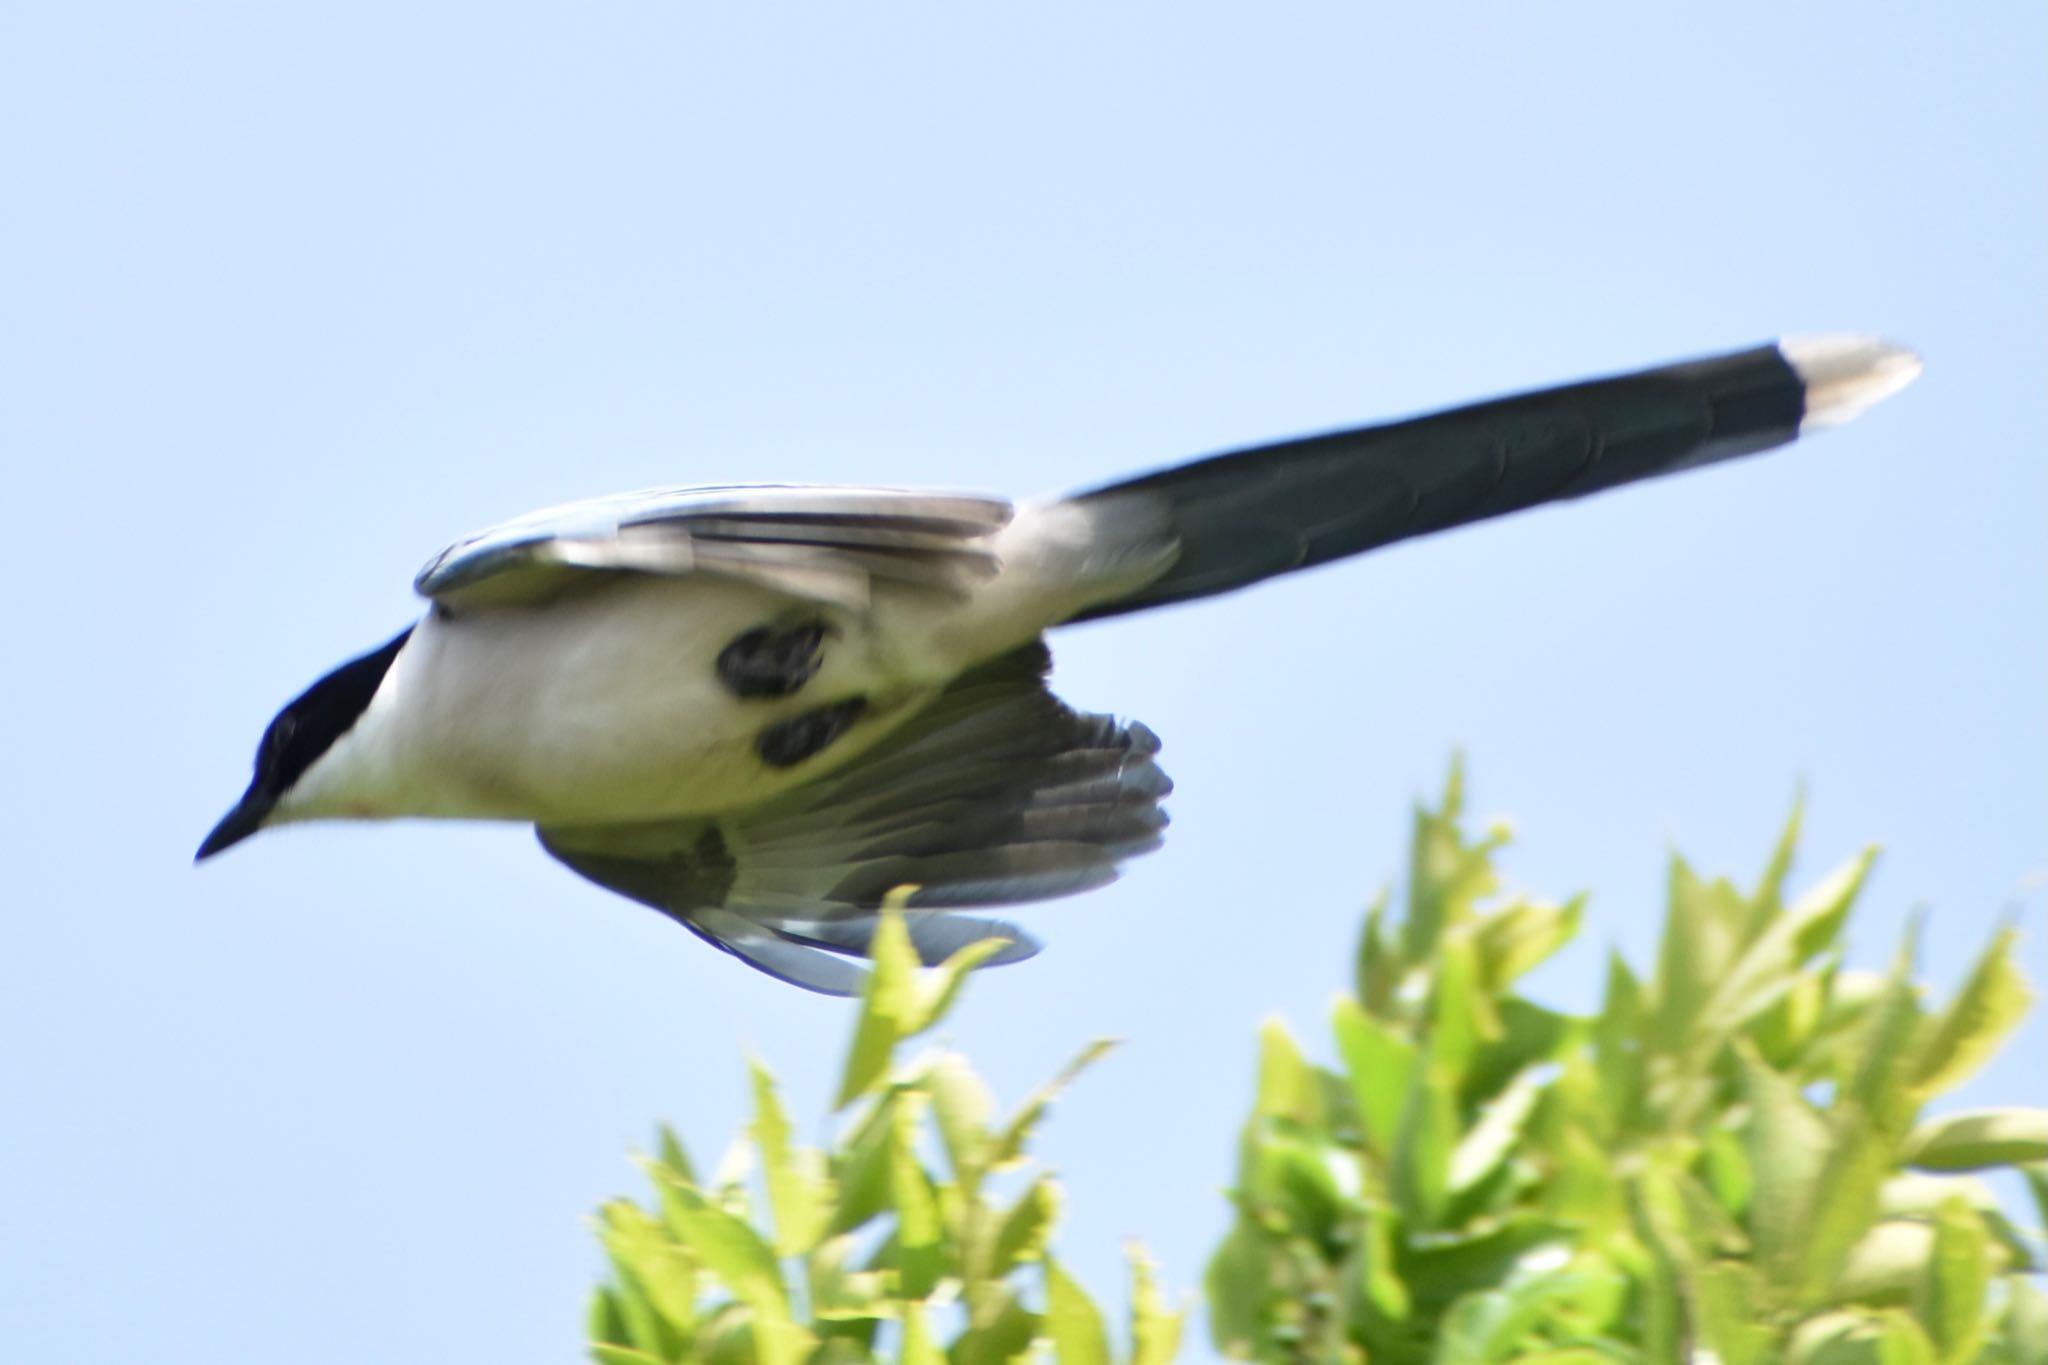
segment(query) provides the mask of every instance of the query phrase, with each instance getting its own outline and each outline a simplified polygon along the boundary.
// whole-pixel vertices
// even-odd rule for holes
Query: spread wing
[[[414,581],[417,592],[452,610],[543,601],[620,573],[724,575],[795,596],[857,608],[866,604],[870,582],[877,578],[963,594],[998,568],[987,541],[1011,519],[1012,507],[1004,499],[870,488],[762,485],[708,488],[662,488],[595,499],[534,512],[456,541],[427,564]]]
[[[790,794],[733,816],[654,824],[542,828],[538,834],[547,851],[586,878],[670,915],[716,946],[785,981],[826,994],[855,995],[866,974],[852,959],[865,956],[886,894],[912,884],[907,921],[921,959],[934,965],[965,944],[995,936],[1012,941],[986,965],[1017,961],[1036,953],[1038,944],[1009,924],[950,913],[957,908],[1029,902],[1078,892],[1114,880],[1121,862],[1158,847],[1167,819],[1159,804],[1172,785],[1154,761],[1159,742],[1143,725],[1073,711],[1045,687],[1048,656],[1040,643],[963,674],[917,715],[849,767]]]

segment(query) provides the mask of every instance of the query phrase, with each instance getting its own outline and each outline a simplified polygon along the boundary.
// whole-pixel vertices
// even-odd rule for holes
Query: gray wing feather
[[[950,593],[964,593],[997,570],[986,541],[1012,517],[1008,501],[985,497],[846,487],[761,485],[749,487],[649,490],[580,502],[528,514],[455,542],[426,565],[414,581],[417,591],[445,606],[459,608],[538,601],[593,584],[609,573],[712,574],[753,582],[790,595],[855,607],[866,603],[869,581],[879,578]]]
[[[1010,940],[988,965],[1017,961],[1038,951],[1037,944],[1008,924],[945,913],[962,907],[1021,903],[1072,894],[1114,880],[1122,862],[1158,847],[1168,819],[1159,804],[1172,785],[1155,761],[1159,741],[1145,726],[1073,711],[1051,694],[1043,679],[1049,660],[1040,643],[966,673],[917,715],[849,767],[798,791],[733,816],[656,824],[541,829],[543,847],[579,874],[681,920],[700,935],[779,979],[827,994],[856,992],[861,971],[830,955],[866,955],[884,898],[901,887],[916,887],[905,901],[914,944],[924,962],[935,964],[966,943],[992,937]]]

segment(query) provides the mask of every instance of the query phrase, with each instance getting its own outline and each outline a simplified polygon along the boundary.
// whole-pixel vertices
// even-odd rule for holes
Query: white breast
[[[965,668],[1026,643],[1105,588],[1155,571],[1155,563],[1098,563],[1089,527],[1069,506],[1027,508],[996,540],[1002,569],[968,598],[878,583],[866,609],[806,602],[756,585],[705,574],[630,577],[544,604],[431,615],[416,628],[365,714],[279,803],[280,819],[422,816],[577,824],[673,818],[731,810],[772,796],[850,761]],[[832,630],[819,671],[793,697],[737,698],[718,677],[714,661],[743,632],[801,617],[824,620]],[[755,745],[764,728],[805,711],[856,696],[869,702],[860,723],[812,759],[779,769],[764,762]]]

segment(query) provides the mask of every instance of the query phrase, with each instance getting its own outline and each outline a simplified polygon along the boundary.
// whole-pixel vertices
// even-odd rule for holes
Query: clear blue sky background
[[[1175,1285],[1194,1285],[1217,1234],[1259,1020],[1277,1011],[1318,1047],[1366,896],[1398,869],[1409,806],[1466,746],[1479,812],[1517,817],[1516,881],[1550,895],[1593,889],[1593,931],[1546,987],[1559,1004],[1588,1003],[1603,940],[1645,952],[1669,847],[1750,877],[1802,781],[1811,789],[1808,877],[1876,838],[1890,847],[1855,930],[1863,961],[1882,961],[1911,907],[1930,907],[1926,970],[1952,984],[2000,916],[2020,909],[2038,978],[2048,809],[2043,142],[2048,10],[1889,4],[1562,5],[355,4],[15,4],[0,21],[0,449],[6,466],[6,908],[0,935],[0,1359],[184,1362],[547,1361],[575,1358],[597,1255],[584,1215],[638,1181],[625,1156],[664,1116],[709,1152],[744,1120],[744,1047],[781,1069],[798,1113],[818,1115],[847,1034],[847,1007],[782,988],[550,863],[517,827],[327,828],[266,837],[197,872],[191,849],[240,788],[260,726],[302,684],[411,619],[413,570],[452,535],[544,503],[660,482],[809,479],[1049,492],[1206,451],[1804,331],[1881,330],[1925,351],[1925,380],[1857,426],[1766,459],[1463,532],[1226,600],[1057,637],[1061,692],[1155,726],[1178,784],[1170,845],[1110,891],[1030,912],[1050,951],[975,988],[952,1032],[1012,1100],[1097,1034],[1129,1040],[1056,1114],[1043,1151],[1072,1187],[1069,1260],[1120,1299],[1119,1240],[1145,1238]],[[2040,1024],[1968,1096],[2042,1100]]]

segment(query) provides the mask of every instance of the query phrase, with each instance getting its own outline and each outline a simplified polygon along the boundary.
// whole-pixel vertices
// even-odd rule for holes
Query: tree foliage
[[[1226,1356],[1277,1362],[1464,1362],[2023,1365],[2048,1363],[2048,1296],[2038,1284],[2041,1246],[2000,1207],[1983,1173],[2017,1167],[2048,1223],[2048,1110],[2014,1107],[1928,1117],[1927,1104],[1964,1081],[2008,1036],[2030,1004],[2009,929],[1998,932],[1956,994],[1937,1003],[1915,982],[1911,936],[1887,974],[1847,968],[1844,929],[1874,856],[1866,851],[1794,897],[1786,889],[1799,827],[1796,812],[1751,892],[1672,859],[1663,946],[1647,974],[1612,956],[1598,1013],[1561,1012],[1520,993],[1522,978],[1576,937],[1583,907],[1501,895],[1493,862],[1506,834],[1467,835],[1457,772],[1439,806],[1417,811],[1405,900],[1368,911],[1352,984],[1331,1012],[1337,1065],[1317,1065],[1279,1022],[1264,1027],[1253,1107],[1238,1144],[1233,1223],[1205,1276],[1209,1333]],[[923,973],[893,918],[882,933],[840,1090],[841,1133],[829,1151],[796,1145],[769,1073],[754,1065],[755,1118],[737,1156],[703,1179],[670,1133],[646,1164],[656,1199],[612,1202],[600,1220],[615,1272],[592,1304],[593,1355],[606,1365],[666,1362],[989,1362],[1025,1358],[1154,1365],[1174,1357],[1183,1322],[1134,1248],[1128,1321],[1116,1346],[1099,1307],[1049,1253],[1061,1191],[1025,1154],[1051,1099],[1107,1046],[1099,1042],[1006,1120],[962,1056],[945,1050],[897,1056],[950,1008],[981,948]]]

